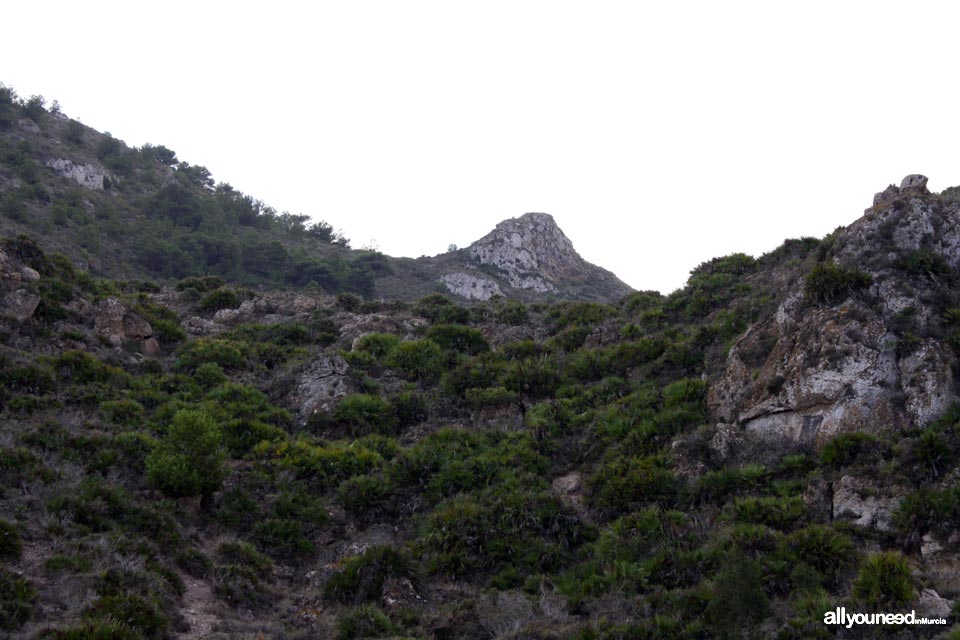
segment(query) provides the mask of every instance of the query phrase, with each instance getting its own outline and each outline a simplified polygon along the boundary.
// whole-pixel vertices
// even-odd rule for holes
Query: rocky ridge
[[[824,305],[811,304],[803,276],[795,279],[772,316],[757,321],[732,347],[724,372],[711,388],[709,400],[712,411],[723,421],[737,423],[749,434],[818,445],[840,432],[879,432],[932,421],[958,398],[955,381],[956,356],[942,338],[945,331],[941,267],[960,267],[960,203],[948,192],[938,196],[928,193],[924,176],[907,176],[899,188],[892,186],[878,195],[863,217],[834,234],[828,259],[838,266],[870,275],[870,286]]]

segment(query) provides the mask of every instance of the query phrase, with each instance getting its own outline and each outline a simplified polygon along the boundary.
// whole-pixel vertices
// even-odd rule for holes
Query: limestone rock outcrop
[[[102,169],[91,164],[75,163],[69,159],[55,158],[47,161],[45,165],[59,175],[73,180],[85,188],[96,190],[103,190],[105,187],[105,180],[109,179],[108,174]]]
[[[442,274],[439,279],[450,292],[469,299],[487,300],[494,295],[508,295],[513,292],[527,292],[535,294],[553,294],[559,297],[613,301],[631,292],[631,288],[611,273],[584,260],[551,216],[545,213],[528,213],[499,223],[488,235],[473,243],[463,252],[469,259],[471,267],[479,269],[484,275],[472,274],[460,269]]]
[[[870,275],[870,285],[826,302],[813,300],[806,292],[803,274],[792,282],[774,313],[754,323],[730,350],[723,373],[711,387],[707,402],[719,422],[738,424],[749,434],[819,446],[839,432],[895,430],[932,421],[958,398],[955,376],[956,355],[944,338],[950,331],[941,299],[942,279],[960,266],[960,198],[946,192],[938,197],[927,192],[925,176],[912,175],[878,195],[863,217],[828,238],[826,261]]]
[[[496,282],[488,278],[476,276],[461,272],[456,272],[442,275],[441,280],[448,290],[452,293],[470,300],[488,300],[496,295],[502,295],[502,291]]]

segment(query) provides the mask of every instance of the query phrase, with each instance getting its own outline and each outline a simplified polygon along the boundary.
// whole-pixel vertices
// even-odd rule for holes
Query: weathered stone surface
[[[306,314],[315,310],[318,305],[315,299],[302,295],[298,295],[293,301],[293,312],[297,314]]]
[[[912,174],[905,177],[902,181],[900,187],[901,192],[911,189],[926,190],[926,186],[928,181],[928,177],[918,174]]]
[[[572,244],[556,224],[551,215],[544,213],[527,213],[520,217],[506,220],[498,224],[494,230],[470,246],[467,251],[468,255],[479,264],[492,266],[498,270],[508,285],[514,288],[546,293],[557,291],[561,287],[581,282],[590,282],[607,290],[607,298],[631,292],[630,287],[616,279],[613,274],[588,263],[576,252]]]
[[[40,302],[40,297],[33,293],[24,289],[17,289],[6,294],[3,299],[4,306],[3,311],[5,315],[11,316],[19,321],[23,321],[32,317]]]
[[[894,185],[889,185],[884,191],[876,193],[873,200],[873,206],[877,206],[885,203],[890,202],[900,195],[900,189]]]
[[[937,618],[949,618],[952,610],[952,603],[948,600],[942,597],[935,591],[931,589],[923,589],[921,592],[917,602],[916,609],[918,617]]]
[[[834,262],[870,274],[871,287],[828,305],[805,299],[803,277],[797,278],[787,290],[776,312],[752,325],[730,350],[725,370],[708,392],[708,406],[720,421],[740,424],[748,435],[818,445],[840,432],[878,432],[927,424],[958,399],[954,373],[956,354],[940,339],[916,337],[938,332],[942,310],[936,307],[938,285],[937,277],[908,273],[901,265],[903,258],[921,250],[941,257],[953,268],[960,267],[960,203],[930,201],[923,176],[907,176],[899,190],[890,186],[873,209],[833,238]],[[906,334],[916,336],[903,345]]]
[[[241,319],[241,311],[237,309],[220,309],[214,313],[213,320],[218,323],[225,324],[233,324]]]
[[[21,276],[21,280],[24,282],[36,282],[40,280],[40,274],[35,270],[27,266],[23,266],[20,272]]]
[[[129,310],[123,317],[122,323],[124,338],[130,340],[144,340],[153,336],[153,331],[151,325],[144,317],[137,313]]]
[[[141,346],[141,353],[146,356],[151,357],[157,357],[160,353],[160,346],[158,340],[155,338],[151,337],[144,340]]]
[[[844,519],[851,520],[854,525],[885,532],[893,531],[892,517],[893,513],[900,502],[901,498],[894,496],[877,495],[877,489],[867,480],[850,476],[844,476],[834,485],[833,504],[833,519]]]
[[[485,301],[496,295],[503,295],[499,285],[494,281],[488,278],[480,277],[461,272],[456,272],[443,275],[441,281],[451,293],[468,299]]]
[[[107,338],[114,336],[122,337],[124,333],[123,318],[127,311],[126,306],[119,300],[115,298],[108,298],[100,303],[97,307],[96,315],[94,321],[94,329],[97,335]]]
[[[197,316],[193,316],[186,318],[183,322],[183,326],[185,330],[194,335],[217,335],[226,331],[226,326],[215,321]]]
[[[728,458],[742,438],[742,430],[735,425],[723,423],[716,424],[716,430],[714,435],[709,442],[709,447],[712,453],[716,456],[718,460],[724,460]]]
[[[384,314],[370,314],[356,315],[343,313],[337,316],[335,320],[340,326],[340,337],[343,342],[350,345],[351,349],[359,338],[369,333],[385,333],[402,334],[407,331],[397,319]]]
[[[61,176],[68,178],[89,189],[100,190],[104,190],[104,180],[109,177],[104,170],[91,164],[77,164],[67,159],[51,159],[46,162],[46,166]]]
[[[576,472],[572,472],[562,476],[553,479],[552,486],[555,492],[562,495],[568,495],[578,493],[582,487],[582,478],[580,474]]]
[[[128,309],[123,302],[115,298],[109,298],[98,304],[94,321],[94,329],[96,334],[108,339],[113,345],[118,346],[125,341],[140,341],[152,337],[153,333],[152,328],[148,321],[139,314]]]
[[[318,411],[329,411],[344,396],[352,391],[351,379],[347,376],[348,364],[338,355],[328,356],[324,355],[311,362],[299,376],[292,399],[295,404],[301,424],[305,423],[312,414]]]

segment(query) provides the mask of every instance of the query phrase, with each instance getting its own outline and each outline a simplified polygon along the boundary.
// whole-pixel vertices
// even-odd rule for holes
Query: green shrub
[[[716,471],[707,472],[699,479],[696,489],[697,501],[721,504],[730,497],[741,493],[757,491],[769,483],[769,473],[763,465],[748,465],[740,468],[726,468]]]
[[[59,629],[45,629],[34,637],[38,640],[143,640],[143,635],[139,632],[120,622],[110,620],[89,621],[79,626]]]
[[[811,524],[789,535],[783,541],[785,556],[794,562],[798,561],[803,562],[816,569],[827,583],[835,583],[841,569],[851,564],[856,558],[854,545],[849,537],[828,526]]]
[[[122,622],[126,626],[140,632],[146,638],[162,638],[170,622],[157,605],[145,599],[133,594],[106,596],[101,598],[84,610],[83,614],[85,618],[93,620],[114,621]]]
[[[337,502],[349,513],[355,516],[362,516],[371,512],[378,506],[389,493],[391,488],[386,479],[376,475],[363,475],[345,480],[337,490]]]
[[[948,263],[941,254],[932,251],[928,249],[919,249],[900,256],[895,263],[897,267],[911,274],[932,277],[945,276],[949,275],[952,271]]]
[[[571,550],[592,536],[592,532],[553,495],[498,488],[484,491],[480,496],[461,493],[442,503],[424,519],[417,544],[433,570],[456,576],[468,575],[476,571],[499,571],[508,566],[532,572],[555,570],[570,557]]]
[[[135,400],[129,399],[122,399],[113,401],[105,401],[100,404],[100,410],[107,421],[115,424],[132,426],[138,424],[144,417],[144,406]]]
[[[733,553],[728,555],[714,580],[713,596],[703,615],[714,629],[739,634],[747,627],[757,624],[769,615],[770,603],[764,591],[763,572],[758,562],[738,553]]]
[[[260,553],[250,545],[241,541],[223,542],[217,547],[216,554],[218,559],[225,564],[234,564],[247,567],[257,572],[262,573],[268,572],[273,567],[273,563],[270,558]]]
[[[509,405],[517,402],[517,394],[502,387],[492,387],[490,388],[471,388],[466,390],[464,395],[467,402],[476,409],[481,409],[485,407],[492,407]]]
[[[347,560],[343,568],[331,576],[324,588],[324,599],[347,604],[357,604],[378,600],[382,595],[383,585],[388,579],[397,578],[417,579],[409,553],[389,546],[376,545],[369,548],[360,555]]]
[[[591,499],[596,506],[608,512],[616,512],[629,511],[645,505],[658,505],[662,507],[669,507],[675,505],[679,499],[680,484],[673,472],[664,467],[663,461],[656,457],[633,457],[629,458],[617,458],[603,464],[590,479]]]
[[[19,577],[4,567],[0,565],[0,629],[8,631],[14,631],[18,629],[31,619],[33,611],[33,603],[37,596],[37,592],[27,580]]]
[[[351,437],[357,437],[371,433],[389,434],[393,432],[396,424],[393,408],[390,403],[378,397],[367,394],[354,394],[344,397],[334,409],[331,416],[332,422],[335,427],[346,430]]]
[[[737,520],[741,522],[765,525],[776,529],[785,530],[790,528],[799,522],[805,515],[805,504],[802,497],[749,497],[738,499],[734,502],[733,509]]]
[[[282,560],[296,560],[312,554],[315,546],[303,535],[301,523],[296,520],[276,518],[270,518],[254,525],[253,536],[257,543],[271,555]]]
[[[78,555],[56,554],[44,560],[43,568],[45,572],[55,574],[68,572],[73,573],[79,573],[91,571],[93,565],[90,559]]]
[[[295,488],[281,493],[277,498],[273,506],[273,512],[278,518],[295,520],[305,525],[308,532],[329,523],[329,516],[321,501],[310,491],[299,488]]]
[[[443,368],[443,353],[440,347],[433,341],[426,339],[403,342],[394,347],[387,355],[384,364],[389,367],[405,373],[410,379],[426,382],[433,382],[438,378]]]
[[[209,313],[215,312],[224,309],[236,309],[246,297],[237,291],[231,288],[224,287],[211,292],[203,297],[198,305],[198,309],[202,312]]]
[[[239,369],[245,365],[250,351],[248,343],[225,339],[209,338],[200,338],[195,341],[183,346],[179,353],[179,357],[176,363],[177,368],[182,370],[193,371],[205,363],[214,363],[226,370]]]
[[[171,496],[209,495],[219,489],[226,475],[221,432],[213,418],[203,411],[182,410],[175,415],[166,435],[146,459],[147,474],[151,482]]]
[[[400,338],[392,334],[374,332],[366,334],[358,338],[354,344],[354,350],[366,353],[368,353],[378,360],[381,360],[386,357],[388,353],[400,343]]]
[[[900,553],[892,551],[868,555],[861,564],[859,574],[853,583],[853,595],[872,609],[896,609],[916,598],[916,592],[911,583],[911,572],[906,559]]]
[[[261,518],[262,511],[260,502],[246,490],[240,487],[234,487],[224,492],[218,502],[214,513],[216,520],[227,526],[239,531],[246,531],[252,528],[253,524]]]
[[[256,612],[268,609],[272,602],[270,591],[260,580],[261,573],[249,568],[236,565],[217,565],[212,572],[212,579],[215,595],[223,600],[236,609]]]
[[[480,331],[462,325],[450,324],[437,324],[428,329],[427,338],[439,345],[442,349],[450,350],[469,355],[476,355],[490,350],[489,343]]]
[[[226,283],[222,277],[218,276],[204,276],[197,278],[192,277],[184,279],[176,283],[176,291],[184,291],[188,289],[194,289],[200,292],[211,292],[224,287]]]
[[[368,605],[347,611],[340,615],[337,622],[337,640],[350,640],[366,638],[383,638],[397,635],[399,629],[380,610],[372,605]]]
[[[22,552],[22,542],[20,532],[18,526],[5,520],[0,519],[0,560],[18,560]]]
[[[877,438],[871,434],[856,432],[852,433],[839,434],[823,445],[820,454],[821,461],[825,464],[837,468],[847,466],[855,462],[863,454],[873,449],[873,445],[877,442]]]
[[[407,390],[396,393],[390,397],[390,401],[393,413],[399,427],[403,428],[411,425],[420,423],[429,416],[427,405],[423,395],[414,391]]]
[[[129,387],[132,381],[131,376],[121,369],[105,364],[86,352],[72,350],[63,353],[53,361],[58,377],[62,381],[84,384],[97,383],[102,383],[121,388]]]
[[[431,294],[419,300],[411,310],[416,314],[426,318],[437,324],[468,324],[471,315],[468,309],[457,305],[441,294]]]
[[[818,303],[833,304],[841,301],[859,290],[867,288],[872,284],[872,277],[855,269],[849,269],[832,262],[824,262],[817,264],[806,278],[805,285],[805,292],[808,298]]]
[[[226,378],[225,374],[221,366],[214,362],[207,362],[198,366],[195,371],[193,377],[195,381],[205,389],[210,389],[225,382]]]

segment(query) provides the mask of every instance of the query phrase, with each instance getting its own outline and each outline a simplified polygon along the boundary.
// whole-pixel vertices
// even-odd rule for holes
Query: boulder
[[[291,396],[296,407],[300,423],[304,425],[312,414],[319,411],[329,411],[343,397],[352,391],[353,386],[352,381],[347,374],[348,364],[338,355],[323,355],[311,361],[300,374],[296,382],[294,391]]]
[[[4,304],[4,314],[14,317],[17,321],[23,321],[31,318],[39,305],[40,301],[39,296],[25,289],[18,289],[11,292],[7,293],[3,300]]]
[[[20,272],[22,282],[36,282],[40,280],[40,274],[36,270],[31,268],[27,266],[23,266]]]
[[[901,192],[909,190],[917,190],[926,191],[926,186],[928,181],[928,177],[918,174],[912,174],[903,178],[900,187]]]
[[[893,531],[892,516],[900,501],[899,497],[885,497],[877,494],[876,488],[868,481],[850,476],[843,476],[834,487],[833,500],[833,519],[845,519],[860,527],[877,530],[883,532]]]
[[[105,338],[117,347],[127,341],[142,341],[152,337],[153,333],[152,327],[144,317],[128,308],[123,302],[115,298],[108,298],[97,306],[94,322],[94,329],[96,334]]]

